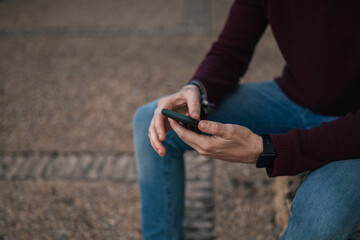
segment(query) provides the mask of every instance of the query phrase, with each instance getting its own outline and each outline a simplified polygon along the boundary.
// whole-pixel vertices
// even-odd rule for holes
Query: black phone
[[[188,129],[199,133],[198,125],[199,121],[190,117],[187,116],[174,111],[169,110],[164,108],[163,110],[162,108],[162,114],[165,116],[175,120],[176,121],[182,123],[183,126]]]

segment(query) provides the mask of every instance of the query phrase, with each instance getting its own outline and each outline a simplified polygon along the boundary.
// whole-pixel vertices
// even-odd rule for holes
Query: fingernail
[[[158,150],[158,154],[161,155],[161,150]]]
[[[207,122],[201,122],[201,127],[202,129],[206,129],[208,124]]]
[[[197,118],[199,117],[199,113],[197,112],[193,112],[191,113],[192,117]]]
[[[158,135],[159,139],[162,139],[162,135],[160,134]]]

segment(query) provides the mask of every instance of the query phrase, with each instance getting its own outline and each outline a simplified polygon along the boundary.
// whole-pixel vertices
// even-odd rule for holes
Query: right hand
[[[148,133],[151,144],[155,151],[163,158],[166,154],[166,150],[161,141],[164,141],[166,138],[166,132],[172,129],[166,116],[162,115],[161,110],[164,108],[175,111],[180,113],[185,114],[195,119],[200,120],[200,114],[201,110],[200,103],[200,95],[199,91],[197,87],[193,85],[186,85],[178,92],[168,96],[164,97],[158,100],[158,105],[154,112],[154,115],[150,124]]]

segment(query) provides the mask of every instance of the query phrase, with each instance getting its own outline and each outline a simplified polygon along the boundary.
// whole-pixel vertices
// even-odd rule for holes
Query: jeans
[[[142,231],[144,240],[170,240],[183,239],[182,226],[184,215],[184,201],[185,179],[183,153],[192,149],[178,137],[174,131],[169,131],[163,144],[167,150],[166,157],[161,157],[152,149],[148,136],[148,128],[158,101],[153,101],[143,106],[137,110],[133,121],[135,150],[137,165],[138,180],[140,185],[142,224]],[[293,202],[288,227],[280,239],[351,239],[352,235],[360,223],[360,193],[358,184],[360,183],[360,159],[353,159],[334,162],[319,169],[311,172],[299,189]],[[321,115],[298,105],[288,99],[274,81],[258,83],[251,83],[239,85],[238,89],[221,103],[216,110],[208,119],[213,121],[243,125],[247,127],[257,134],[264,133],[278,134],[287,132],[293,128],[306,129],[319,125],[323,122],[333,121],[338,117]]]

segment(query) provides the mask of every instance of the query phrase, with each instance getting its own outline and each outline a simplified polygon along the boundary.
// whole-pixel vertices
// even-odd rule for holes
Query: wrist
[[[199,92],[199,94],[201,94],[196,86],[195,85],[191,85],[189,84],[184,86],[180,89],[182,90],[191,89],[198,91],[196,92]]]
[[[268,134],[261,134],[263,149],[261,154],[256,163],[256,167],[259,168],[266,168],[272,165],[275,159],[276,155],[272,139],[270,135]]]
[[[251,152],[252,159],[252,163],[256,164],[259,158],[263,151],[263,141],[261,136],[256,134],[254,134],[252,146],[252,154]]]

